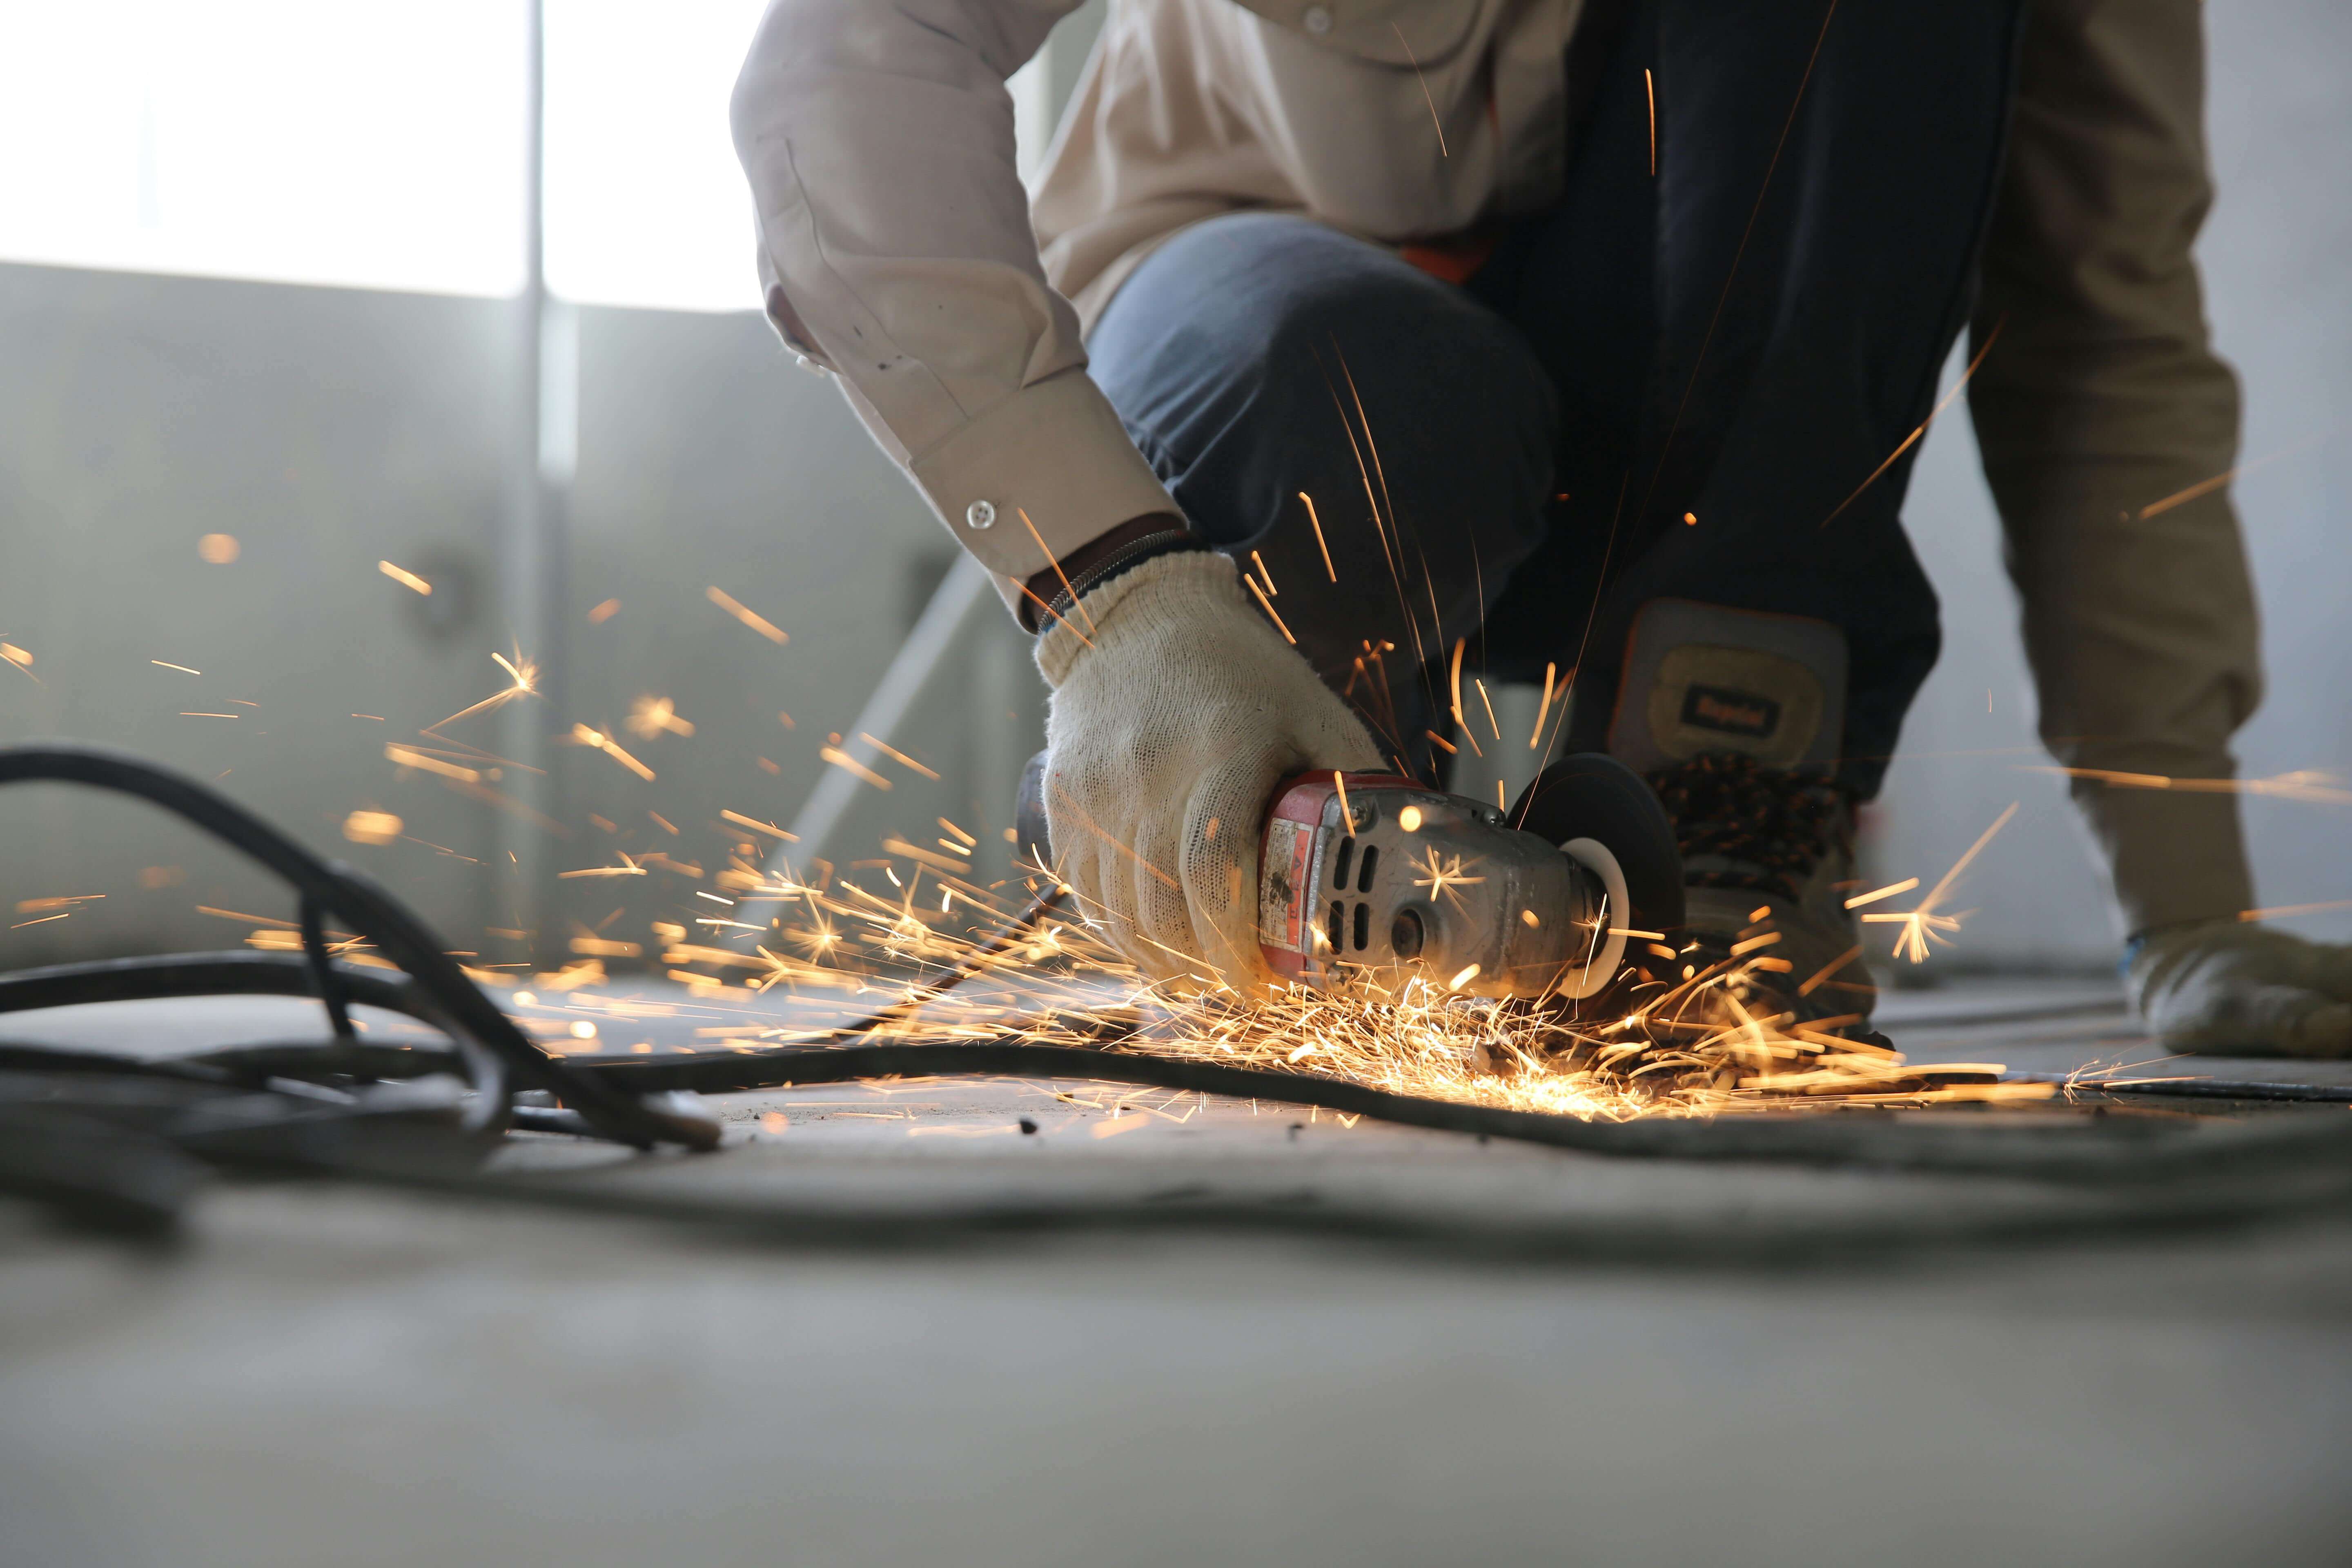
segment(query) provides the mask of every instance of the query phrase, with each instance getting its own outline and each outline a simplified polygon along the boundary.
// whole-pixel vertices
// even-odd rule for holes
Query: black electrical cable
[[[331,910],[408,974],[418,1014],[450,1035],[469,1059],[479,1095],[477,1114],[487,1127],[507,1115],[514,1085],[546,1089],[572,1108],[601,1134],[644,1148],[665,1142],[697,1148],[716,1147],[720,1130],[713,1123],[639,1102],[604,1081],[578,1072],[543,1052],[465,975],[422,921],[384,890],[350,867],[328,863],[206,785],[109,748],[52,742],[0,749],[0,784],[61,781],[115,790],[147,800],[243,851],[292,885],[302,901],[306,935]],[[313,962],[331,1013],[336,1009],[334,973],[321,956]]]
[[[356,1037],[349,1014],[345,990],[335,972],[325,933],[323,907],[318,900],[306,894],[299,901],[299,923],[305,958],[319,997],[326,1010],[337,1040],[348,1040]]]
[[[81,962],[0,973],[0,1014],[100,1003],[219,994],[252,994],[309,997],[315,994],[316,979],[307,956],[234,950]],[[424,1020],[428,1011],[407,975],[333,963],[335,981],[349,1003],[373,1005]]]

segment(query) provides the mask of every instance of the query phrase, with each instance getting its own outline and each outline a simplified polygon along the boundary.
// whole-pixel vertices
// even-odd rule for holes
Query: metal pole
[[[539,698],[518,700],[503,708],[499,743],[504,756],[520,766],[508,770],[506,795],[519,809],[500,813],[498,858],[509,896],[510,918],[530,935],[530,950],[541,967],[559,967],[565,949],[554,903],[556,867],[547,822],[562,820],[551,737],[564,710],[564,651],[561,642],[564,519],[574,438],[572,418],[576,385],[576,342],[568,314],[558,315],[547,290],[544,247],[545,121],[545,22],[543,0],[528,0],[526,7],[523,194],[524,284],[517,304],[515,445],[509,514],[499,553],[500,600],[507,626],[522,658],[536,665]]]
[[[968,640],[962,636],[979,605],[992,603],[987,572],[970,557],[960,554],[861,710],[843,749],[874,761],[876,752],[857,737],[870,734],[887,742],[894,737],[917,699],[945,671],[960,668],[954,661]],[[802,862],[826,854],[831,837],[862,786],[851,773],[838,768],[827,770],[792,823],[795,842],[782,847]],[[779,871],[785,859],[781,852],[771,864]]]

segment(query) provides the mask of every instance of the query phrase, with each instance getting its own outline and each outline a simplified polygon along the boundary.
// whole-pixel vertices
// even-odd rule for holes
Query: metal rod
[[[990,598],[988,573],[968,555],[959,555],[843,741],[845,748],[856,748],[859,733],[889,742],[923,690],[947,665],[975,607]],[[772,874],[781,874],[786,854],[803,862],[821,854],[862,786],[845,769],[829,768],[791,825],[797,842],[781,847],[771,861]]]
[[[537,665],[539,698],[509,704],[503,711],[499,734],[503,754],[524,766],[509,770],[506,791],[524,810],[499,815],[493,868],[494,913],[530,933],[533,955],[543,967],[561,966],[563,944],[554,905],[556,868],[544,822],[561,819],[561,793],[550,737],[564,710],[565,667],[560,613],[564,576],[564,515],[569,486],[576,352],[566,318],[553,322],[545,267],[546,49],[544,0],[527,0],[526,16],[522,208],[523,278],[516,306],[516,383],[509,510],[499,550],[499,597],[507,631],[520,657]]]

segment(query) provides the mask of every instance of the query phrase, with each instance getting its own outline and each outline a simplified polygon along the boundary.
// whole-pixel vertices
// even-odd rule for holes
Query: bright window
[[[716,310],[760,309],[751,202],[728,124],[730,97],[766,0],[547,0],[547,265],[551,289],[560,297],[585,302]],[[1034,156],[1050,134],[1043,73],[1032,66],[1012,83],[1023,153]]]
[[[492,297],[520,289],[527,16],[524,0],[406,0],[395,6],[343,0],[0,0],[0,259]],[[758,309],[750,196],[730,138],[728,100],[765,0],[546,0],[546,265],[551,291],[572,300],[683,310]],[[1043,72],[1033,65],[1013,83],[1024,161],[1034,160],[1050,131]]]
[[[362,5],[343,0],[0,0],[0,258],[55,264],[453,293],[506,295],[520,287],[525,14],[521,4],[489,0],[404,0],[398,5]]]
[[[692,310],[759,309],[751,205],[729,129],[729,100],[764,2],[758,0],[547,0],[547,263],[550,289],[562,297],[582,301]]]

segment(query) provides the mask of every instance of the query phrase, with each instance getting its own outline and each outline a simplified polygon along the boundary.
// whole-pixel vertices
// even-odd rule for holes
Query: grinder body
[[[1595,838],[1578,837],[1562,844],[1513,827],[1502,810],[1395,774],[1323,773],[1297,775],[1277,787],[1265,826],[1259,875],[1261,952],[1277,977],[1328,989],[1351,969],[1387,972],[1399,981],[1413,973],[1456,993],[1494,997],[1593,995],[1622,968],[1631,918],[1624,878],[1613,851]]]
[[[1312,772],[1295,775],[1276,787],[1262,830],[1258,910],[1262,956],[1277,979],[1328,989],[1352,970],[1378,972],[1398,984],[1414,973],[1456,993],[1493,997],[1594,996],[1628,968],[1629,939],[1652,943],[1684,924],[1683,872],[1673,827],[1647,784],[1611,756],[1572,755],[1544,770],[1507,812],[1391,773]],[[1023,860],[1041,869],[1052,864],[1044,797],[1046,752],[1030,759],[1015,810]]]

